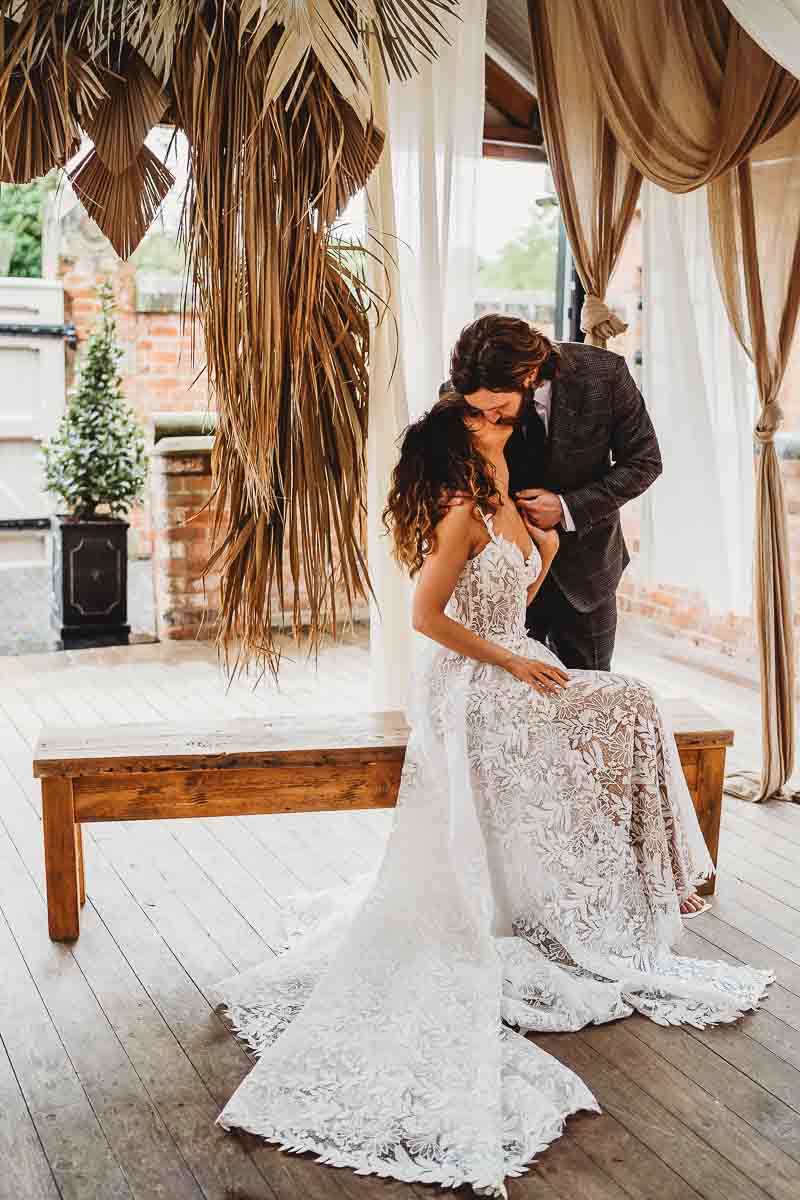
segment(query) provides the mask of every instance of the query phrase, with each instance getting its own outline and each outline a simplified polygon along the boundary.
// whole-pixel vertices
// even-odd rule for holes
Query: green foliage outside
[[[134,412],[124,401],[118,364],[123,352],[117,341],[113,294],[110,284],[105,283],[98,290],[102,304],[102,317],[89,339],[76,386],[70,393],[69,404],[55,436],[43,447],[46,490],[64,501],[70,514],[82,518],[90,518],[101,505],[113,516],[123,516],[143,494],[147,471],[144,433]]]
[[[552,291],[555,282],[558,241],[558,211],[554,206],[543,207],[532,204],[528,225],[514,235],[502,248],[499,254],[493,260],[480,260],[478,271],[478,285],[483,288],[497,288],[530,291]]]
[[[9,272],[10,277],[40,277],[42,269],[42,211],[44,196],[55,187],[55,180],[49,177],[24,184],[0,184],[0,229],[7,229],[15,234],[15,242]]]

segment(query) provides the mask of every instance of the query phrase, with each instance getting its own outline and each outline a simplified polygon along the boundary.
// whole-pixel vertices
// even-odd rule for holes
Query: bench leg
[[[79,823],[75,823],[76,854],[78,874],[79,900],[81,907],[85,905],[86,898],[85,881],[84,852],[82,830],[82,825]]]
[[[723,794],[726,752],[725,746],[703,750],[698,763],[697,804],[698,817],[711,856],[716,868],[717,861]],[[712,896],[715,890],[716,876],[697,888],[698,894],[702,896]]]
[[[53,941],[77,940],[79,933],[80,893],[78,846],[79,835],[76,831],[72,782],[69,778],[44,778],[42,782],[42,804],[49,935]]]

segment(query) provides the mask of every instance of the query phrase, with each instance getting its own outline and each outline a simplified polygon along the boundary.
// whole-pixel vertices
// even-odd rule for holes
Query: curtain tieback
[[[754,437],[760,444],[765,445],[773,442],[775,434],[781,426],[783,419],[783,412],[778,403],[771,402],[763,406],[754,431]]]
[[[594,294],[587,294],[581,312],[580,328],[584,333],[598,336],[606,340],[627,330],[628,325],[609,309],[604,300]]]

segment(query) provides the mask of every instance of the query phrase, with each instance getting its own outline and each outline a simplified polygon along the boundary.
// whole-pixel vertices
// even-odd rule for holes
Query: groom
[[[455,345],[451,363],[452,378],[439,391],[455,389],[488,419],[512,423],[515,428],[506,448],[511,493],[526,521],[541,529],[558,529],[561,545],[549,573],[526,615],[529,635],[548,645],[568,668],[610,671],[617,623],[616,588],[629,559],[619,520],[620,506],[644,492],[662,472],[658,441],[642,397],[620,355],[579,343],[553,343],[524,320],[491,313],[466,326]]]

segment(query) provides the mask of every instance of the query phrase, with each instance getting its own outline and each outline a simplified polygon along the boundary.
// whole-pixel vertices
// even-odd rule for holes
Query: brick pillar
[[[209,436],[172,436],[157,441],[153,451],[151,480],[154,527],[154,555],[157,636],[162,640],[211,639],[216,634],[220,597],[218,575],[209,576],[203,581],[201,573],[211,551],[210,512],[203,508],[211,492],[211,450],[213,438]]]
[[[211,513],[203,508],[211,493],[211,451],[214,437],[199,432],[216,428],[215,414],[206,412],[158,413],[153,415],[154,446],[151,463],[151,504],[153,516],[153,561],[157,636],[162,640],[198,639],[209,640],[216,636],[220,605],[220,579],[218,573],[206,578],[204,591],[202,571],[211,554]],[[284,557],[283,578],[286,607],[281,613],[276,604],[272,617],[272,627],[291,630],[293,621],[292,599],[293,589],[288,552]],[[347,596],[339,587],[336,597],[339,620],[343,623],[348,617]],[[354,605],[352,616],[355,621],[369,621],[369,606],[360,601]],[[300,583],[301,624],[308,620],[307,601]]]

